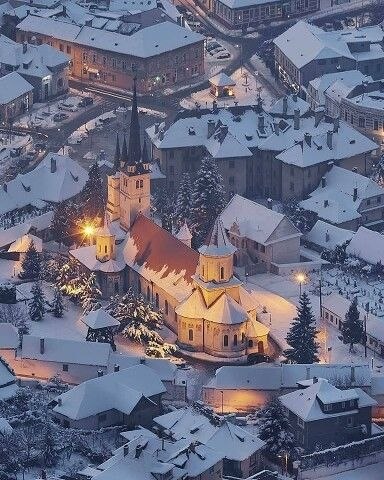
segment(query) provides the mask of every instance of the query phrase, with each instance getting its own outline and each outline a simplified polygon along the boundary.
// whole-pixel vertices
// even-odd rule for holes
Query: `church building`
[[[268,328],[256,320],[256,306],[254,298],[250,295],[233,273],[235,247],[230,243],[220,217],[216,220],[208,242],[197,252],[190,247],[191,235],[186,223],[176,236],[163,229],[150,218],[150,164],[145,145],[141,148],[139,119],[136,92],[134,88],[128,149],[124,144],[114,175],[108,176],[108,202],[103,226],[98,229],[94,245],[85,246],[70,251],[71,257],[77,260],[85,272],[95,272],[104,300],[114,295],[124,293],[130,288],[150,301],[163,312],[165,324],[178,335],[178,342],[181,348],[201,352],[220,357],[238,357],[254,352],[266,352],[267,346]]]

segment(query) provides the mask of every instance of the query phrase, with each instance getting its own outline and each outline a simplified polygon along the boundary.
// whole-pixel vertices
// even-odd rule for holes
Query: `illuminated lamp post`
[[[299,288],[300,298],[302,294],[302,285],[306,283],[307,278],[305,274],[301,272],[300,272],[296,274],[295,278],[297,282],[299,284]]]

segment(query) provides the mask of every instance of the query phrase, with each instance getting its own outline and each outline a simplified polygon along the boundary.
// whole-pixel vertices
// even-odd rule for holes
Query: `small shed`
[[[210,93],[217,98],[227,97],[231,97],[235,96],[234,86],[236,86],[236,82],[230,77],[223,72],[221,72],[209,79],[210,87]]]

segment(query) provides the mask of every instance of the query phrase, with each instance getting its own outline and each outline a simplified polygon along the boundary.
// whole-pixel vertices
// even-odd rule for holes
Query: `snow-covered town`
[[[270,0],[94,0],[0,0],[0,480],[384,480],[384,0],[314,0],[277,2]]]

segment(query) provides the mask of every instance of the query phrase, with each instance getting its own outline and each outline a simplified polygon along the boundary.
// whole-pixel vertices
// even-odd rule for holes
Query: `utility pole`
[[[364,350],[365,358],[367,358],[367,321],[369,313],[369,302],[367,302],[366,307],[366,314],[364,317]]]

